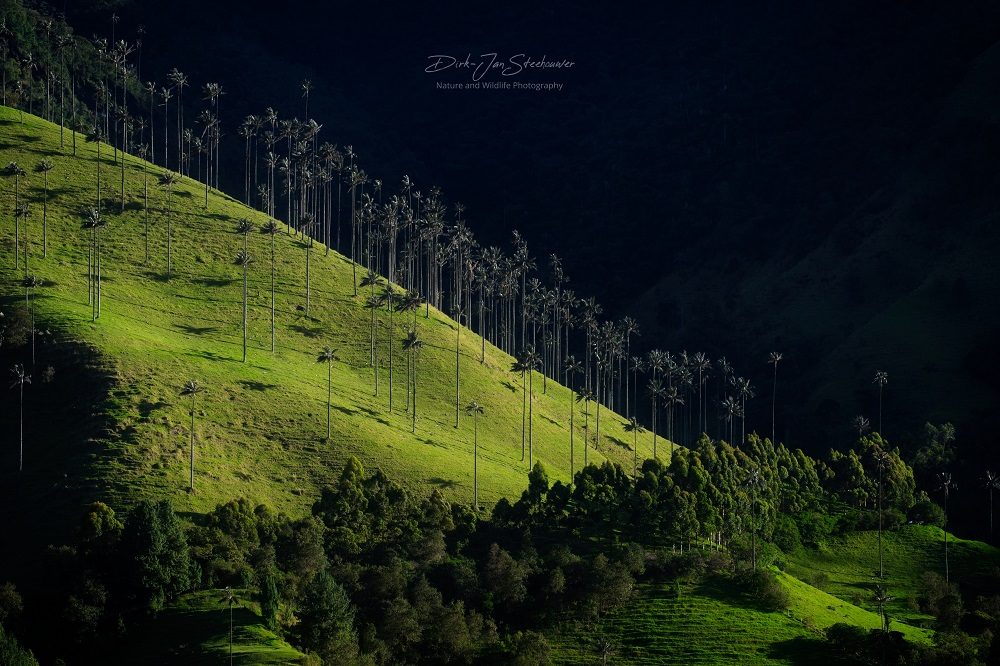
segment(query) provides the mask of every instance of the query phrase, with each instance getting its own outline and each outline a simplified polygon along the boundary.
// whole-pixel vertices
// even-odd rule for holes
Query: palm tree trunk
[[[456,345],[455,364],[456,392],[455,427],[459,427],[460,401],[460,341],[461,325],[460,321],[461,315],[459,312],[456,324]]]
[[[533,460],[533,369],[529,367],[528,373],[529,377],[528,406],[529,406],[528,419],[528,446],[529,468],[531,467]]]
[[[242,361],[245,363],[247,359],[247,339],[248,317],[248,268],[246,264],[243,267],[243,300],[242,319],[243,329],[242,352]]]
[[[191,409],[190,444],[190,456],[189,479],[189,491],[194,493],[194,470],[195,454],[194,447],[195,437],[194,433],[195,423],[195,394],[192,393]]]
[[[473,501],[474,511],[478,512],[479,508],[478,497],[478,412],[474,416],[474,481],[473,485],[474,491],[474,496]]]
[[[331,408],[332,386],[332,359],[328,359],[328,384],[327,407],[327,439],[329,440],[331,436]]]
[[[275,350],[275,241],[274,234],[271,232],[271,320],[271,348],[272,354]]]

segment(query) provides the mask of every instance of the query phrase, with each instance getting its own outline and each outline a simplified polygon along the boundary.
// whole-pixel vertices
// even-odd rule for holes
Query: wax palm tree
[[[34,370],[35,360],[35,333],[34,300],[34,292],[38,287],[42,285],[42,281],[34,275],[28,274],[23,279],[21,284],[25,289],[25,300],[28,307],[31,332],[32,368]]]
[[[684,398],[677,387],[678,386],[670,385],[662,389],[661,397],[663,403],[667,408],[668,432],[667,436],[670,443],[671,458],[673,457],[675,440],[673,426],[675,408],[684,404]]]
[[[584,428],[584,466],[588,466],[588,451],[589,429],[589,402],[594,399],[594,393],[589,389],[584,387],[579,390],[576,399],[577,402],[583,402],[584,406],[584,413],[585,419]]]
[[[775,418],[776,394],[776,380],[778,363],[783,360],[783,354],[779,352],[771,352],[769,356],[768,362],[773,365],[774,374],[773,372],[772,399],[772,435],[771,442],[775,443],[775,426],[776,422]]]
[[[517,356],[511,366],[511,372],[519,373],[521,377],[522,389],[522,447],[521,460],[525,461],[526,449],[527,417],[527,380],[526,376],[527,370],[527,365],[525,361],[525,352]]]
[[[882,538],[883,526],[883,512],[882,508],[883,500],[883,478],[885,469],[887,468],[891,461],[887,452],[883,451],[880,447],[876,446],[872,456],[873,461],[878,471],[878,549],[879,563],[878,578],[880,581],[884,580],[884,562]]]
[[[275,326],[276,322],[275,299],[275,238],[280,232],[280,228],[278,224],[275,220],[271,219],[261,227],[261,233],[266,234],[270,239],[270,278],[271,300],[271,352],[275,352]]]
[[[302,97],[305,99],[305,117],[308,118],[309,114],[308,110],[310,93],[313,89],[313,84],[309,79],[305,79],[301,84],[301,88],[303,91]]]
[[[254,232],[255,226],[253,222],[249,219],[244,217],[237,222],[236,233],[241,235],[243,238],[243,251],[248,253],[248,241],[250,234]]]
[[[882,584],[877,584],[875,590],[873,599],[878,609],[879,614],[882,620],[882,629],[885,634],[888,634],[890,626],[890,620],[886,611],[886,606],[895,599],[887,593],[887,588]]]
[[[575,411],[574,402],[576,398],[576,392],[574,386],[575,375],[582,371],[582,365],[577,361],[573,355],[568,355],[564,364],[564,369],[567,379],[568,388],[570,389],[570,451],[570,481],[572,484],[574,477],[574,413]]]
[[[707,428],[704,416],[705,407],[704,402],[704,385],[706,377],[706,373],[711,369],[711,362],[707,355],[702,352],[695,352],[691,358],[691,367],[692,371],[697,372],[698,408],[698,430],[699,434],[704,432]]]
[[[311,252],[313,245],[312,229],[315,223],[315,216],[310,213],[305,213],[301,218],[300,225],[303,235],[303,244],[305,251],[306,262],[305,265],[305,313],[308,318],[310,312],[311,280]]]
[[[460,411],[460,352],[461,332],[462,326],[461,321],[462,313],[460,308],[457,307],[452,310],[452,316],[455,322],[456,334],[455,363],[455,386],[456,390],[455,399],[455,428],[459,427]]]
[[[47,257],[47,212],[48,190],[48,174],[54,167],[54,163],[48,159],[44,159],[35,165],[35,171],[43,175],[43,258]]]
[[[24,413],[23,415],[24,392],[24,384],[31,384],[31,375],[26,372],[24,366],[20,364],[15,364],[11,371],[12,378],[10,386],[11,389],[18,388],[19,392],[19,472],[23,471],[23,447],[24,440],[23,431]]]
[[[952,480],[952,476],[950,472],[941,472],[937,474],[937,489],[943,494],[944,502],[944,524],[943,528],[944,534],[944,552],[945,574],[946,583],[950,581],[948,538],[948,500],[950,495],[950,491],[956,487]]]
[[[734,377],[732,381],[735,391],[740,403],[741,431],[741,443],[746,442],[746,429],[745,425],[746,413],[746,401],[755,397],[755,389],[747,378],[739,377]]]
[[[189,492],[194,492],[195,431],[196,405],[196,396],[200,393],[204,392],[204,388],[195,380],[191,379],[181,388],[180,396],[190,396],[191,400],[190,412],[191,416],[190,435],[190,456],[189,479]]]
[[[167,216],[167,243],[166,247],[167,259],[167,266],[166,275],[168,279],[171,277],[172,269],[172,212],[171,197],[173,186],[180,182],[180,178],[175,172],[167,171],[160,176],[160,185],[164,187],[166,192]]]
[[[625,337],[625,358],[627,362],[631,358],[630,349],[630,339],[632,335],[640,336],[638,323],[630,317],[626,316],[622,321],[622,331]],[[625,414],[631,413],[629,395],[628,367],[626,365],[625,390]]]
[[[649,395],[651,403],[651,421],[653,441],[653,458],[657,459],[657,426],[658,400],[664,395],[664,390],[660,379],[651,379],[647,384],[647,391]]]
[[[416,396],[417,390],[417,361],[420,351],[423,347],[424,343],[417,335],[416,330],[410,330],[407,335],[402,341],[402,348],[409,354],[410,360],[410,372],[411,378],[408,384],[412,387],[411,418],[411,432],[415,433],[415,428],[417,408]]]
[[[381,309],[383,305],[382,300],[377,296],[373,295],[366,298],[364,306],[372,312],[372,321],[373,339],[375,329],[377,324],[375,313]],[[371,367],[373,368],[374,390],[374,395],[378,397],[379,391],[379,373],[378,348],[373,341],[371,361]]]
[[[20,179],[27,174],[17,163],[12,161],[6,167],[4,171],[6,175],[14,177],[15,185],[15,200],[14,204],[15,218],[15,269],[19,268],[19,250],[18,246],[20,233],[19,230],[19,218],[18,213],[21,209],[21,204],[19,196],[19,191]]]
[[[393,314],[398,298],[391,283],[387,283],[382,289],[378,297],[380,304],[385,306],[388,315],[387,338],[388,351],[388,408],[391,413],[393,406],[393,346],[392,342],[393,334]]]
[[[758,514],[758,499],[759,493],[765,484],[759,468],[755,466],[746,470],[746,476],[743,482],[744,489],[745,487],[750,495],[753,521],[752,528],[752,546],[751,557],[752,568],[757,569],[757,561],[756,538],[758,526],[757,516]]]
[[[884,371],[877,371],[874,376],[873,381],[879,388],[879,400],[878,423],[878,431],[881,435],[882,431],[882,409],[884,388],[887,384],[888,380],[888,374]]]
[[[534,371],[540,367],[541,363],[541,357],[533,350],[528,350],[523,356],[522,361],[525,365],[528,376],[528,463],[529,469],[533,464],[533,379]]]
[[[225,589],[224,596],[220,599],[220,603],[227,604],[229,609],[229,657],[230,665],[232,666],[233,662],[233,609],[234,605],[240,605],[240,601],[231,588],[228,585]]]
[[[144,261],[149,262],[149,217],[148,194],[148,181],[147,156],[149,152],[149,146],[145,144],[139,146],[138,153],[141,160],[143,179],[143,189],[144,243]]]
[[[851,422],[852,428],[856,430],[859,438],[870,430],[870,422],[868,418],[862,415],[856,415]]]
[[[102,210],[101,168],[101,145],[105,138],[102,130],[99,126],[95,126],[88,134],[86,138],[87,142],[91,142],[96,143],[96,159],[95,163],[96,167],[96,204],[98,211]]]
[[[369,287],[370,291],[368,302],[373,300],[377,301],[375,289],[381,282],[381,276],[372,270],[368,270],[367,274],[363,277],[358,286],[361,287]],[[370,331],[370,364],[374,366],[376,358],[376,308],[371,308]]]
[[[397,311],[406,314],[412,314],[412,319],[410,323],[411,330],[415,337],[417,324],[416,312],[422,303],[422,299],[417,292],[410,290],[398,298],[396,307]],[[410,410],[410,405],[411,385],[414,375],[412,366],[414,361],[414,354],[408,354],[407,359],[406,410]]]
[[[328,383],[327,400],[327,418],[326,422],[327,428],[327,441],[331,436],[331,417],[332,383],[332,363],[337,358],[333,349],[328,346],[324,346],[317,357],[317,362],[327,364]]]
[[[248,310],[248,271],[249,267],[253,262],[253,257],[245,250],[240,250],[237,254],[234,260],[234,264],[242,268],[243,276],[243,290],[242,325],[243,329],[242,346],[242,362],[246,363],[247,357]]]
[[[478,417],[484,414],[484,408],[473,399],[465,408],[466,414],[473,417],[474,425],[474,468],[473,491],[473,504],[474,510],[478,513],[479,509],[478,498]]]
[[[15,225],[15,256],[20,253],[18,240],[21,235],[22,226],[24,230],[24,240],[23,244],[24,250],[24,270],[26,275],[28,271],[29,250],[28,233],[28,222],[30,215],[30,208],[27,202],[22,202],[16,206],[14,211]],[[16,257],[15,263],[15,267],[20,266]]]
[[[634,454],[633,471],[633,477],[637,476],[638,466],[638,447],[637,438],[639,434],[645,431],[641,424],[637,420],[635,417],[631,417],[624,424],[625,431],[633,433],[633,450]]]
[[[993,543],[993,491],[999,489],[1000,489],[1000,476],[987,469],[984,479],[984,487],[987,489],[989,497],[989,513],[990,543]]]
[[[91,232],[91,253],[92,257],[91,266],[91,287],[93,291],[91,299],[93,320],[95,321],[100,317],[102,297],[102,267],[100,231],[107,226],[107,221],[96,208],[91,208],[84,219],[83,227]]]
[[[727,437],[731,444],[733,437],[733,430],[734,422],[739,410],[739,402],[734,396],[728,396],[721,401],[722,413],[722,417],[729,427]]]

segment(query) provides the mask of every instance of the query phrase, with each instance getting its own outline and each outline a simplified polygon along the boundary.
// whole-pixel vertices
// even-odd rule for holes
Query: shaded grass
[[[167,664],[174,663],[197,664],[210,664],[229,663],[229,607],[219,601],[223,596],[222,590],[205,590],[184,595],[143,625],[136,627],[133,638],[125,643],[112,659],[117,663]],[[303,663],[304,655],[284,641],[264,626],[255,604],[246,600],[245,591],[235,591],[242,604],[233,608],[233,662],[237,664],[284,664]]]

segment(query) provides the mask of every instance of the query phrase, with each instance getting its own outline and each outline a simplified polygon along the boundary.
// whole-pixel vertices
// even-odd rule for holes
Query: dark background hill
[[[644,326],[640,345],[725,354],[759,389],[748,416],[751,428],[768,429],[769,350],[786,352],[779,379],[779,431],[790,444],[816,452],[850,439],[849,419],[860,412],[875,420],[874,370],[889,371],[884,430],[891,439],[913,445],[923,421],[954,421],[970,467],[989,464],[998,402],[1000,318],[996,276],[1000,73],[1000,5],[991,2],[681,3],[638,9],[619,4],[476,5],[284,2],[279,5],[233,1],[156,3],[134,0],[64,6],[80,34],[109,34],[112,6],[122,17],[119,35],[146,24],[142,78],[163,81],[167,69],[177,66],[197,85],[209,80],[224,84],[223,120],[233,144],[239,119],[271,105],[283,116],[304,114],[299,82],[313,79],[310,115],[324,124],[325,139],[355,146],[367,171],[391,184],[407,172],[422,189],[438,183],[450,199],[466,202],[472,226],[483,244],[507,243],[512,227],[522,230],[539,259],[554,251],[563,257],[577,293],[597,295],[609,316],[634,315]],[[562,92],[437,90],[424,68],[430,55],[495,52],[575,60],[573,69],[528,77],[565,83]],[[234,192],[240,189],[239,150],[223,175]]]

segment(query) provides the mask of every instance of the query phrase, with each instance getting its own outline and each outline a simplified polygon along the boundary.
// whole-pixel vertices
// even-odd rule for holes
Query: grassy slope
[[[787,572],[808,581],[814,581],[817,573],[824,573],[828,579],[821,584],[825,590],[842,599],[860,602],[866,609],[875,607],[870,600],[873,573],[877,571],[878,553],[876,532],[863,532],[849,534],[829,541],[821,551],[804,550],[789,558]],[[923,572],[944,573],[943,550],[944,532],[937,527],[910,525],[884,533],[884,554],[889,593],[895,598],[889,605],[890,617],[914,624],[925,624],[931,619],[917,610],[914,605]],[[1000,565],[1000,551],[982,542],[965,540],[949,535],[949,562],[953,579],[967,590],[976,590],[976,580]]]
[[[640,595],[628,607],[604,620],[597,629],[572,625],[557,633],[553,641],[556,664],[598,663],[594,637],[604,635],[610,637],[622,662],[631,664],[690,663],[809,663],[822,648],[820,631],[838,622],[869,628],[881,627],[879,615],[836,598],[781,572],[778,578],[790,593],[790,606],[787,612],[768,612],[756,607],[719,581],[710,581],[693,587],[683,586],[680,598],[673,587],[647,585],[640,588]],[[893,628],[915,641],[929,641],[929,631],[895,622]]]
[[[556,663],[599,663],[595,638],[604,635],[612,638],[619,660],[633,664],[688,663],[815,663],[822,645],[813,640],[820,637],[819,631],[839,622],[870,628],[880,627],[880,618],[872,600],[872,574],[877,568],[877,535],[873,532],[861,532],[830,540],[821,551],[802,550],[787,559],[786,570],[777,575],[790,594],[790,608],[784,613],[763,612],[733,591],[716,582],[683,588],[679,599],[671,586],[644,585],[633,603],[593,628],[568,624],[555,633],[552,641]],[[943,571],[943,531],[936,527],[910,525],[884,533],[884,548],[889,591],[894,598],[888,607],[893,630],[902,632],[911,641],[928,642],[932,631],[922,627],[931,619],[912,607],[924,571]],[[980,542],[957,539],[949,534],[951,573],[966,592],[991,593],[979,584],[980,578],[1000,565],[1000,550]],[[827,576],[820,589],[803,581],[814,581],[820,572]]]
[[[164,610],[146,626],[138,628],[134,637],[122,646],[121,655],[127,655],[126,663],[156,664],[160,663],[219,664],[229,657],[229,606],[220,602],[224,593],[220,590],[209,590],[187,594]],[[233,654],[235,663],[272,664],[300,663],[304,659],[304,655],[264,627],[255,605],[244,600],[241,591],[235,591],[241,605],[233,608]]]
[[[250,346],[248,363],[241,363],[241,272],[231,262],[242,240],[233,231],[238,218],[249,215],[259,226],[266,218],[219,193],[211,193],[208,211],[203,206],[203,188],[187,178],[174,191],[174,276],[168,281],[165,276],[166,194],[155,182],[160,169],[150,170],[150,260],[143,261],[142,162],[129,156],[126,161],[127,211],[121,215],[115,198],[120,176],[104,145],[102,167],[108,227],[104,232],[104,306],[100,321],[92,324],[86,296],[87,239],[80,227],[82,210],[95,201],[96,147],[78,138],[78,157],[71,156],[69,131],[65,149],[59,149],[59,127],[9,109],[0,109],[0,162],[16,161],[30,173],[21,183],[32,203],[30,225],[32,271],[48,283],[36,298],[39,317],[99,349],[115,383],[101,407],[111,425],[89,441],[75,443],[64,433],[47,441],[34,438],[41,408],[27,407],[28,464],[18,489],[38,502],[50,502],[53,482],[86,490],[83,494],[126,502],[139,496],[170,497],[182,510],[203,511],[240,494],[283,510],[302,512],[351,454],[420,493],[440,486],[452,500],[471,500],[473,423],[463,415],[460,428],[454,428],[454,322],[432,308],[429,319],[418,317],[418,330],[427,345],[418,363],[418,423],[413,436],[405,407],[405,374],[399,342],[405,332],[398,315],[392,340],[396,361],[393,413],[387,410],[388,369],[381,369],[381,396],[374,398],[368,358],[369,313],[352,293],[351,263],[334,252],[313,251],[311,317],[304,317],[305,254],[300,242],[284,234],[277,237],[278,352],[269,352],[269,257],[266,238],[257,233],[249,239],[256,261],[250,276]],[[518,377],[508,371],[512,358],[487,344],[485,364],[479,362],[479,337],[463,330],[461,402],[477,399],[487,410],[479,425],[481,502],[519,494],[526,482],[527,463],[520,460],[522,394]],[[535,453],[555,479],[569,478],[569,391],[550,381],[545,395],[536,376]],[[7,178],[0,197],[3,225],[0,229],[0,292],[16,297],[20,275],[13,270],[13,181]],[[177,395],[182,383],[194,377],[208,388],[198,404],[196,495],[187,494],[188,403]],[[591,451],[590,461],[609,458],[631,467],[631,436],[624,434],[620,417],[604,414],[597,452]],[[325,441],[326,373],[314,357],[324,343],[339,349],[334,369],[332,441]],[[40,258],[42,176],[31,171],[44,156],[56,162],[49,178],[49,258]],[[10,481],[16,453],[6,446],[0,455],[4,483]],[[582,409],[577,417],[576,466],[582,464]],[[640,456],[649,455],[651,436],[640,436]],[[65,464],[75,455],[87,465]]]

